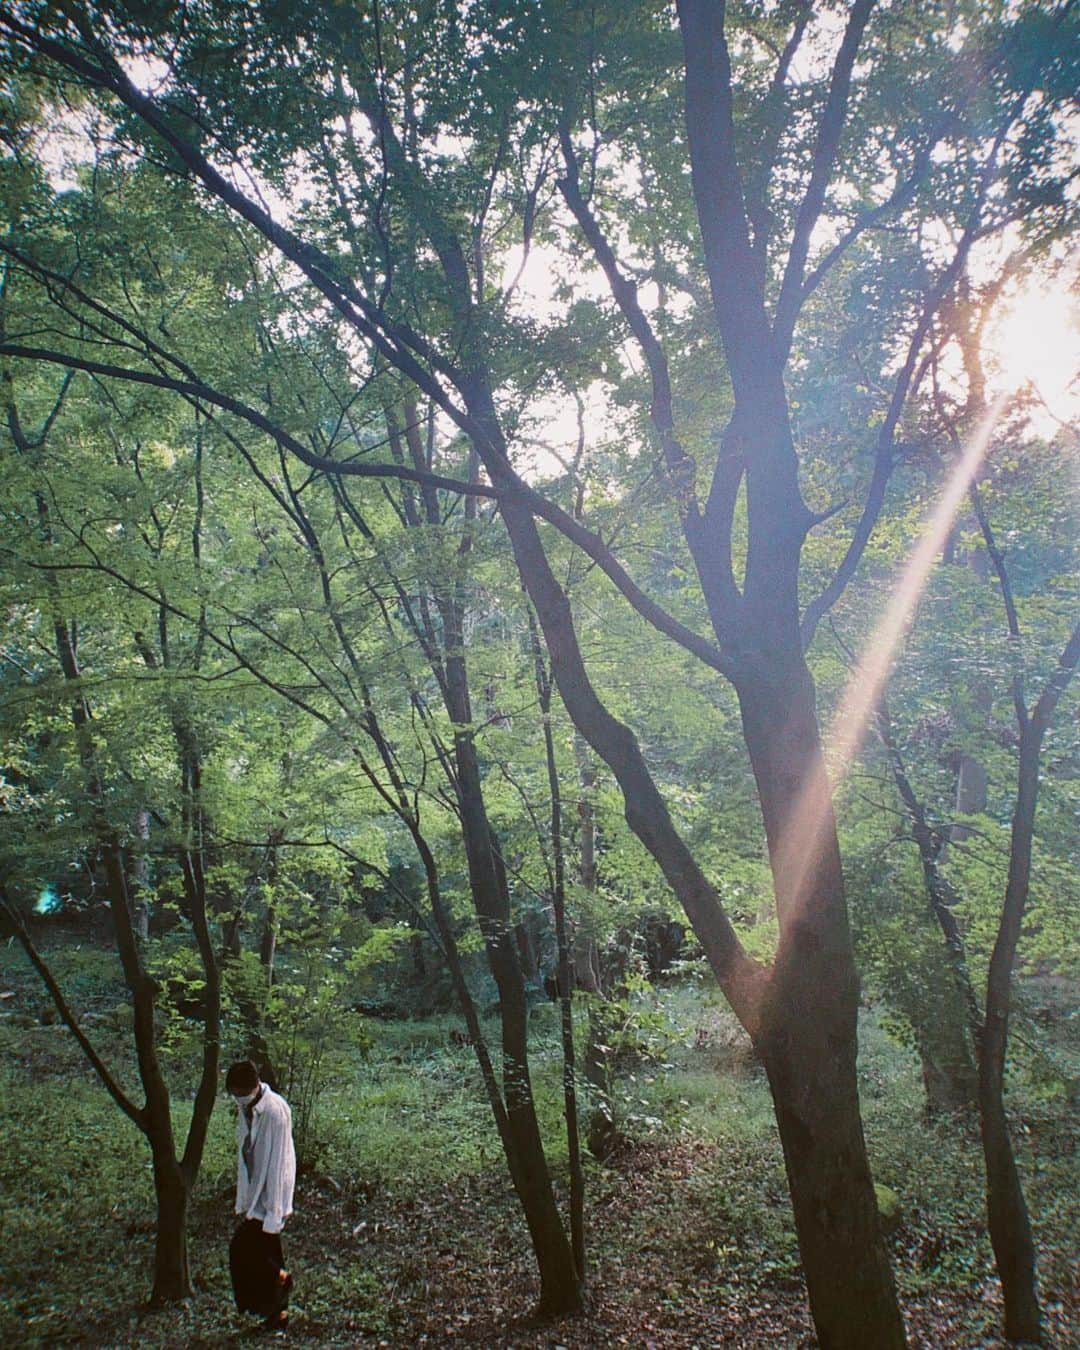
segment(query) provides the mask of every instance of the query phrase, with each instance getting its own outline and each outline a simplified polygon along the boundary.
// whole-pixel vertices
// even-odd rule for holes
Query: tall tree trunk
[[[157,1049],[155,1018],[155,984],[145,966],[137,934],[135,908],[124,849],[108,817],[90,704],[83,688],[75,623],[64,616],[58,580],[49,578],[54,643],[62,675],[73,691],[70,712],[90,809],[93,837],[105,870],[109,905],[122,972],[132,1003],[134,1040],[139,1077],[145,1093],[145,1107],[133,1110],[113,1084],[112,1093],[143,1132],[151,1148],[159,1218],[155,1250],[154,1301],[167,1301],[187,1297],[191,1293],[185,1222],[175,1222],[177,1213],[186,1214],[187,1195],[198,1169],[207,1123],[216,1091],[218,992],[215,978],[211,976],[213,998],[208,1025],[214,1030],[212,1043],[204,1036],[204,1059],[189,1156],[178,1162],[172,1127],[170,1097]],[[51,520],[45,495],[34,493],[43,536],[52,540]],[[194,917],[201,952],[216,972],[205,928],[205,909],[202,930]],[[182,1207],[178,1201],[177,1181],[184,1194]],[[12,406],[11,430],[19,426]]]
[[[121,849],[113,841],[104,852],[110,904],[124,976],[132,998],[134,1038],[140,1077],[145,1093],[144,1128],[151,1151],[158,1214],[153,1301],[160,1302],[189,1297],[191,1292],[186,1243],[186,1212],[188,1184],[177,1158],[171,1116],[170,1094],[162,1071],[156,1045],[154,984],[143,967],[135,936]],[[212,1050],[216,1063],[216,1046]]]
[[[894,1298],[888,1262],[880,1238],[877,1208],[866,1156],[856,1087],[854,1014],[836,1005],[823,1009],[818,980],[828,977],[828,963],[796,961],[790,972],[776,971],[780,993],[755,1044],[765,1064],[774,1103],[812,1314],[820,1345],[826,1350],[861,1350],[872,1345],[902,1346],[903,1332]]]
[[[980,1061],[979,1088],[980,1127],[985,1166],[988,1227],[1005,1303],[1005,1335],[1008,1340],[1042,1345],[1041,1315],[1037,1289],[1035,1250],[1029,1215],[1012,1145],[1004,1104],[1002,1079],[989,1055],[984,1054]]]
[[[1080,625],[1078,621],[1058,659],[1058,663],[1030,712],[1025,698],[1023,669],[1019,652],[1011,691],[1019,734],[1017,796],[1012,818],[1008,874],[1000,921],[988,971],[984,1026],[979,1041],[979,1109],[986,1174],[988,1225],[1005,1301],[1005,1335],[1011,1340],[1042,1344],[1041,1313],[1038,1299],[1034,1244],[1028,1212],[1013,1152],[1004,1105],[1004,1085],[1012,979],[1029,891],[1042,744],[1057,704],[1080,664]],[[968,492],[999,584],[1010,641],[1018,647],[1021,637],[1019,617],[1004,554],[1000,550],[978,490],[973,484]]]
[[[656,859],[689,917],[723,990],[765,1061],[773,1092],[813,1315],[821,1345],[829,1350],[899,1350],[905,1339],[890,1269],[879,1230],[876,1202],[863,1138],[855,1074],[858,994],[831,799],[819,742],[813,686],[800,651],[783,661],[769,660],[737,689],[773,862],[781,940],[776,963],[767,980],[743,952],[716,893],[676,831],[631,733],[599,703],[582,662],[567,600],[554,577],[528,510],[509,497],[502,508],[517,560],[540,619],[562,698],[577,727],[612,769],[624,793],[627,822]],[[797,807],[810,797],[820,809],[810,876],[794,877],[798,848],[780,849]]]
[[[509,1133],[516,1161],[512,1174],[531,1236],[541,1280],[541,1310],[557,1315],[581,1308],[581,1291],[572,1251],[555,1200],[536,1113],[528,1062],[527,1011],[523,976],[513,939],[509,900],[502,863],[492,845],[492,835],[483,804],[481,779],[470,732],[455,733],[455,758],[460,788],[463,832],[471,887],[491,970],[498,990],[502,1025],[503,1087]]]
[[[1035,1249],[1027,1207],[1015,1159],[1004,1104],[1004,1081],[1012,975],[1029,886],[1032,847],[1038,790],[1039,757],[1045,725],[1038,714],[1033,718],[1022,717],[1017,800],[1013,816],[1009,871],[1002,917],[988,972],[985,1021],[979,1049],[979,1105],[982,1142],[985,1162],[988,1226],[1005,1301],[1005,1332],[1007,1339],[1042,1344],[1041,1318],[1036,1281]]]
[[[770,852],[781,937],[759,1025],[750,1034],[766,1068],[774,1103],[812,1313],[820,1345],[827,1350],[903,1347],[904,1333],[882,1236],[861,1121],[856,1072],[859,985],[852,950],[835,822],[819,739],[812,682],[800,656],[784,670],[778,665],[737,687],[745,737],[755,775]]]
[[[555,923],[558,955],[557,982],[559,993],[563,1055],[564,1110],[566,1125],[570,1179],[570,1219],[571,1243],[579,1286],[584,1286],[586,1278],[584,1207],[584,1184],[578,1115],[575,1047],[573,1029],[573,971],[566,909],[565,860],[562,826],[562,799],[551,719],[552,679],[545,665],[535,618],[530,609],[528,616],[534,659],[537,691],[542,720],[550,801],[550,821],[553,870],[551,895]]]
[[[471,547],[471,529],[466,529],[457,553],[458,575],[450,580],[441,578],[431,587],[442,624],[440,660],[433,643],[434,631],[421,625],[418,634],[428,652],[454,732],[452,781],[457,799],[472,896],[490,967],[499,995],[502,1041],[504,1122],[502,1131],[509,1169],[529,1230],[541,1280],[540,1310],[556,1315],[581,1309],[581,1283],[573,1252],[557,1207],[535,1107],[528,1058],[528,1014],[523,973],[515,940],[506,870],[487,813],[472,726],[473,716],[465,656],[463,568]],[[412,528],[440,525],[441,513],[436,493],[423,489],[424,518],[411,495],[404,500],[406,518]],[[406,404],[405,445],[417,468],[425,464],[416,404]],[[396,413],[387,407],[387,422],[392,454],[400,460],[404,453]],[[470,478],[476,478],[479,463],[475,449],[470,456]],[[466,503],[466,522],[474,519],[475,501]]]
[[[154,1300],[161,1301],[187,1297],[191,1292],[186,1250],[186,1227],[177,1228],[171,1220],[176,1210],[174,1180],[179,1171],[172,1128],[169,1095],[157,1050],[155,1023],[155,985],[145,967],[136,936],[132,902],[123,849],[108,822],[91,728],[92,722],[89,704],[80,690],[72,703],[72,717],[91,802],[95,833],[106,874],[109,903],[123,975],[132,1000],[134,1038],[139,1075],[147,1099],[140,1121],[152,1151],[159,1223],[155,1252]],[[70,626],[58,619],[54,624],[58,653],[65,678],[77,685],[81,678],[76,647]],[[170,1222],[161,1223],[162,1211],[169,1216]]]
[[[927,1007],[915,1011],[919,1023],[915,1026],[916,1046],[919,1056],[926,1101],[926,1112],[929,1119],[960,1113],[973,1114],[978,1094],[978,1071],[967,1029],[967,1011],[964,1001],[947,971],[933,969],[928,984]]]
[[[189,1190],[187,1182],[173,1152],[163,1137],[157,1145],[152,1132],[151,1141],[157,1214],[152,1302],[158,1304],[180,1300],[189,1297],[192,1291],[188,1258],[187,1225]]]

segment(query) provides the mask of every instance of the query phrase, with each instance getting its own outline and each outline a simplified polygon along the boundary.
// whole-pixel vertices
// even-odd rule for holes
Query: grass
[[[368,1053],[350,1052],[320,1098],[311,1171],[302,1180],[287,1243],[310,1278],[298,1295],[297,1337],[315,1345],[495,1342],[503,1324],[526,1311],[534,1291],[528,1245],[471,1052],[450,1036],[457,1019],[372,1024]],[[588,1216],[598,1312],[585,1330],[563,1332],[562,1344],[618,1344],[618,1326],[640,1331],[645,1316],[656,1318],[656,1344],[720,1343],[708,1318],[739,1319],[777,1345],[800,1345],[806,1334],[798,1256],[766,1083],[728,1012],[690,983],[647,994],[643,1054],[623,1058],[617,1093],[618,1118],[630,1141],[610,1166],[588,1165]],[[40,1023],[42,997],[16,949],[0,950],[0,988],[13,993],[0,1026],[0,1184],[5,1198],[0,1217],[0,1343],[14,1345],[214,1346],[235,1335],[226,1264],[234,1161],[231,1112],[216,1110],[189,1227],[197,1296],[181,1309],[147,1313],[140,1305],[149,1287],[153,1237],[153,1199],[148,1150],[139,1133],[111,1104],[64,1029]],[[954,1125],[925,1126],[918,1066],[867,1013],[862,1025],[860,1066],[867,1140],[875,1176],[898,1193],[904,1211],[893,1245],[898,1284],[916,1325],[925,1312],[927,1345],[985,1345],[998,1317],[984,1227],[978,1140]],[[1077,1334],[1074,1264],[1078,1201],[1075,1131],[1068,1100],[1020,1062],[1010,1088],[1019,1153],[1039,1242],[1043,1295],[1065,1337]],[[112,958],[87,948],[53,954],[77,1007],[97,1012],[93,1037],[131,1085],[135,1083],[122,1018],[109,1012],[122,1000]],[[535,1087],[553,1168],[564,1193],[566,1154],[555,1009],[541,1006],[533,1014]],[[183,1086],[175,1110],[178,1132],[187,1126]],[[1068,1040],[1067,1012],[1047,1030]],[[513,1344],[550,1344],[523,1330]]]

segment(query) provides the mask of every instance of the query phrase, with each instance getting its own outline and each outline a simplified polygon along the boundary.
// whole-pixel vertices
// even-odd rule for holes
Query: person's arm
[[[265,1192],[273,1169],[275,1148],[274,1115],[268,1109],[260,1117],[258,1123],[258,1132],[255,1139],[252,1171],[247,1192],[247,1206],[245,1216],[249,1220],[259,1217],[254,1211],[261,1206],[265,1209]]]
[[[269,1110],[263,1114],[256,1149],[256,1171],[248,1217],[255,1217],[251,1212],[259,1201],[264,1212],[262,1222],[263,1232],[277,1233],[282,1230],[288,1206],[294,1168],[290,1117],[286,1110]]]

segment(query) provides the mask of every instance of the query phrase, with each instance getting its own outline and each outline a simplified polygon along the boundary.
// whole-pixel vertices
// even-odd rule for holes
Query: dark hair
[[[254,1091],[258,1086],[260,1081],[258,1069],[254,1062],[250,1060],[243,1060],[232,1064],[227,1072],[225,1082],[226,1090],[235,1095],[245,1096]]]

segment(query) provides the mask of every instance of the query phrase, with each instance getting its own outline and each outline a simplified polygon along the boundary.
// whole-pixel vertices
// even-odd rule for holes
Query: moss
[[[887,1235],[897,1231],[903,1216],[903,1208],[897,1194],[889,1187],[879,1182],[874,1182],[874,1190],[882,1229]]]

